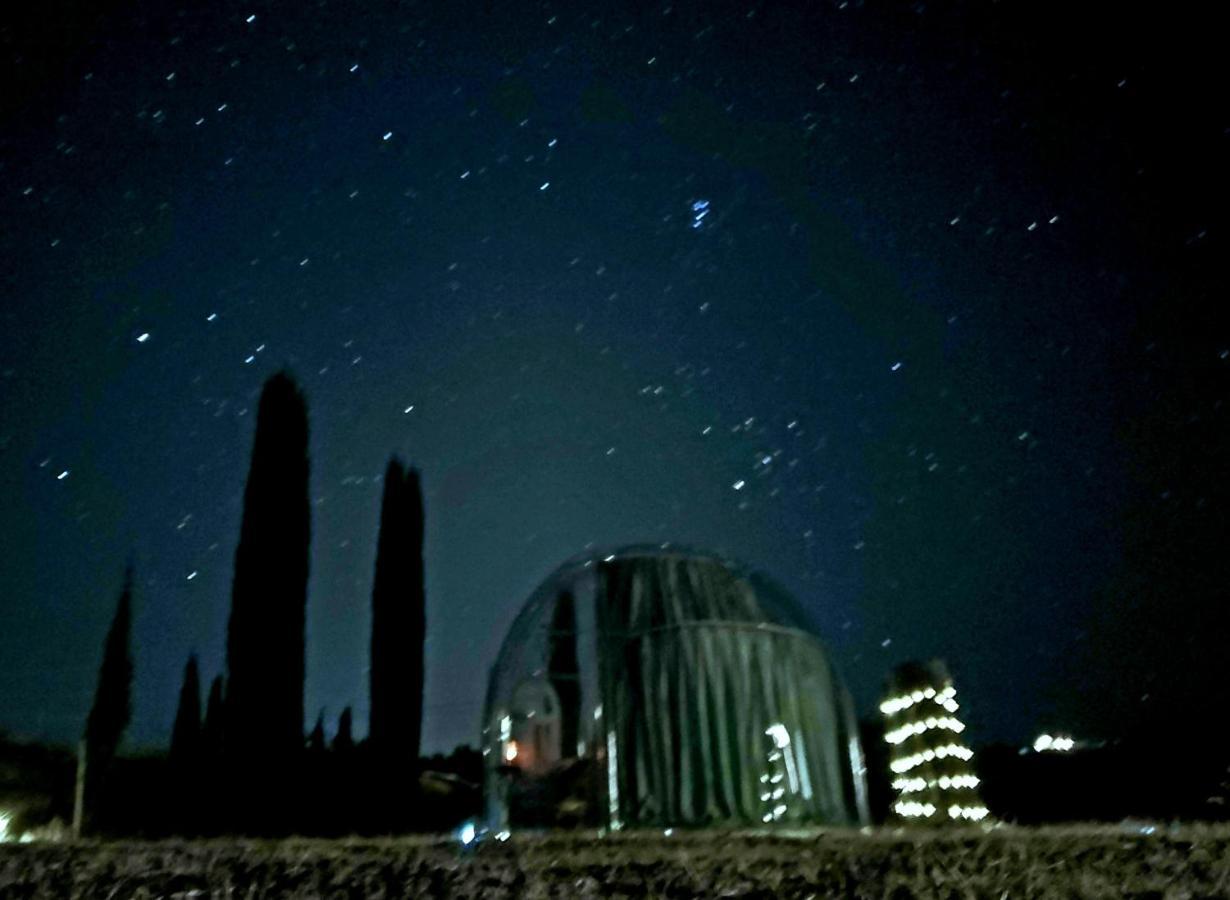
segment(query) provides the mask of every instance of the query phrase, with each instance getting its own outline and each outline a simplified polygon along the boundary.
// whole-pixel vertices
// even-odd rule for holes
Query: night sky
[[[260,386],[283,366],[303,383],[311,416],[312,567],[308,605],[307,715],[354,705],[358,735],[366,733],[369,611],[382,471],[394,451],[424,472],[428,609],[425,751],[476,741],[487,668],[522,601],[558,563],[590,546],[670,541],[724,552],[766,571],[795,594],[827,642],[864,715],[872,712],[888,669],[910,658],[942,656],[953,670],[972,742],[1025,741],[1047,727],[1104,739],[1183,720],[1208,704],[1230,702],[1225,673],[1229,330],[1224,323],[1227,106],[1212,4],[1131,10],[1088,22],[1035,2],[775,2],[539,3],[78,3],[59,0],[4,20],[0,35],[0,728],[27,737],[69,742],[80,735],[126,559],[137,570],[133,747],[167,741],[185,659],[195,649],[206,681],[223,669],[233,560]]]

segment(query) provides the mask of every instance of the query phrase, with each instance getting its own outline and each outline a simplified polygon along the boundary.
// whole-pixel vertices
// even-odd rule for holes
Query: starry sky
[[[1230,335],[1223,322],[1226,108],[1213,15],[1194,4],[1078,19],[1065,7],[1025,2],[546,2],[55,2],[0,22],[0,727],[22,736],[69,742],[80,734],[126,559],[137,566],[133,747],[166,742],[186,656],[198,652],[205,680],[222,671],[233,559],[260,384],[284,366],[303,383],[311,415],[312,566],[308,605],[307,714],[354,705],[358,734],[365,733],[369,606],[383,466],[396,451],[424,472],[428,606],[426,752],[476,740],[487,668],[521,602],[558,563],[590,546],[670,541],[718,550],[765,570],[794,593],[831,649],[864,715],[872,712],[890,667],[913,657],[943,656],[953,670],[972,742],[1026,741],[1044,727],[1101,738],[1183,720],[1229,693],[1218,660],[1226,633],[1227,387]]]

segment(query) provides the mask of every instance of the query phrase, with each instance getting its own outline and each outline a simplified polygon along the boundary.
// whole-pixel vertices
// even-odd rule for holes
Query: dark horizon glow
[[[1228,696],[1219,656],[1225,633],[1226,407],[1230,338],[1217,314],[1224,291],[1223,127],[1212,23],[1127,11],[1089,23],[1014,4],[659,3],[637,13],[598,6],[411,4],[361,16],[340,5],[116,3],[94,10],[27,11],[1,32],[0,195],[0,729],[70,743],[81,733],[126,558],[136,559],[132,746],[166,745],[187,655],[198,652],[203,685],[223,670],[233,565],[257,399],[263,380],[285,365],[299,379],[308,402],[312,525],[304,727],[354,706],[356,736],[367,734],[368,634],[382,472],[394,452],[423,473],[427,610],[425,753],[476,742],[487,670],[520,604],[560,562],[593,546],[670,541],[724,553],[772,576],[796,597],[829,647],[864,716],[873,714],[890,669],[907,659],[943,657],[953,672],[971,742],[1031,742],[1040,731],[1104,738],[1187,720]]]

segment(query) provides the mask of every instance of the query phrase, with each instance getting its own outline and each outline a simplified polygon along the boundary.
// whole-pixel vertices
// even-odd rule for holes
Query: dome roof
[[[656,572],[653,587],[630,597],[634,604],[626,624],[634,632],[675,625],[719,622],[794,629],[815,636],[814,628],[791,595],[766,574],[723,555],[668,543],[659,545],[635,544],[587,550],[568,559],[547,576],[530,596],[512,627],[505,648],[537,620],[543,608],[554,603],[558,593],[591,583],[600,573],[625,584],[637,573]],[[690,588],[683,596],[671,589],[682,584]]]

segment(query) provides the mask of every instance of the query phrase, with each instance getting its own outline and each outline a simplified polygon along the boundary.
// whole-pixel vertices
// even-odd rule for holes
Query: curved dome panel
[[[490,827],[585,825],[600,827],[702,825],[857,824],[867,820],[862,759],[850,700],[823,648],[786,592],[766,578],[712,555],[678,549],[638,546],[577,556],[556,570],[531,596],[512,627],[490,676],[484,726],[487,807]]]

